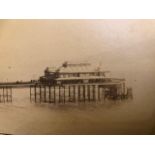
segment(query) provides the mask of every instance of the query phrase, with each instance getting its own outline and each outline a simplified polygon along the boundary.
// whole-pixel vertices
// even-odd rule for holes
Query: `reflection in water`
[[[141,80],[136,82],[133,89],[134,91],[134,100],[116,101],[107,101],[100,104],[94,103],[79,105],[75,104],[67,105],[56,105],[41,103],[43,104],[39,104],[30,103],[29,98],[29,89],[15,89],[13,92],[13,103],[0,103],[0,133],[17,134],[154,134],[155,130],[155,125],[154,116],[155,108],[154,104],[155,98],[153,92],[153,87],[146,82]],[[141,89],[145,86],[145,90]]]

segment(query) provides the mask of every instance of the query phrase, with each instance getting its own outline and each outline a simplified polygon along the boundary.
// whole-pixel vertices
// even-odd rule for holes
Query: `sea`
[[[58,104],[38,103],[30,102],[29,88],[20,88],[13,89],[13,103],[0,103],[0,134],[26,135],[134,135],[155,134],[155,80],[154,76],[147,76],[145,73],[132,80],[133,99],[123,100],[108,100],[100,102],[93,102],[84,104],[80,103],[64,104]]]

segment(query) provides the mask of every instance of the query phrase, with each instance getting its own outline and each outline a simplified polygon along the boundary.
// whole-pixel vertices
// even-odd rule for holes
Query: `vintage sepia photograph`
[[[5,135],[155,135],[155,32],[155,20],[147,19],[17,19],[1,20],[0,21],[0,134]]]

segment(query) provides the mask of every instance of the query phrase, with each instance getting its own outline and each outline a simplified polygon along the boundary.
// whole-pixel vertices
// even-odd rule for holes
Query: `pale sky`
[[[48,66],[58,65],[67,60],[72,62],[85,61],[95,63],[102,63],[102,66],[107,70],[123,72],[136,72],[138,71],[151,72],[155,71],[155,20],[0,20],[0,81],[29,80],[33,78],[37,78],[43,74],[43,70]]]

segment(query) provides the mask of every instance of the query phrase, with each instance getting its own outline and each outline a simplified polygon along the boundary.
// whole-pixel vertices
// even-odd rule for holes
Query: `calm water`
[[[142,80],[140,81],[136,81],[133,88],[134,92],[134,99],[126,101],[108,101],[101,104],[93,103],[89,105],[79,105],[81,106],[73,105],[67,105],[65,106],[61,105],[54,106],[47,104],[38,104],[30,103],[29,98],[29,89],[14,89],[13,94],[13,103],[0,103],[0,133],[21,134],[155,134],[155,97],[154,88],[151,83],[147,83]]]

